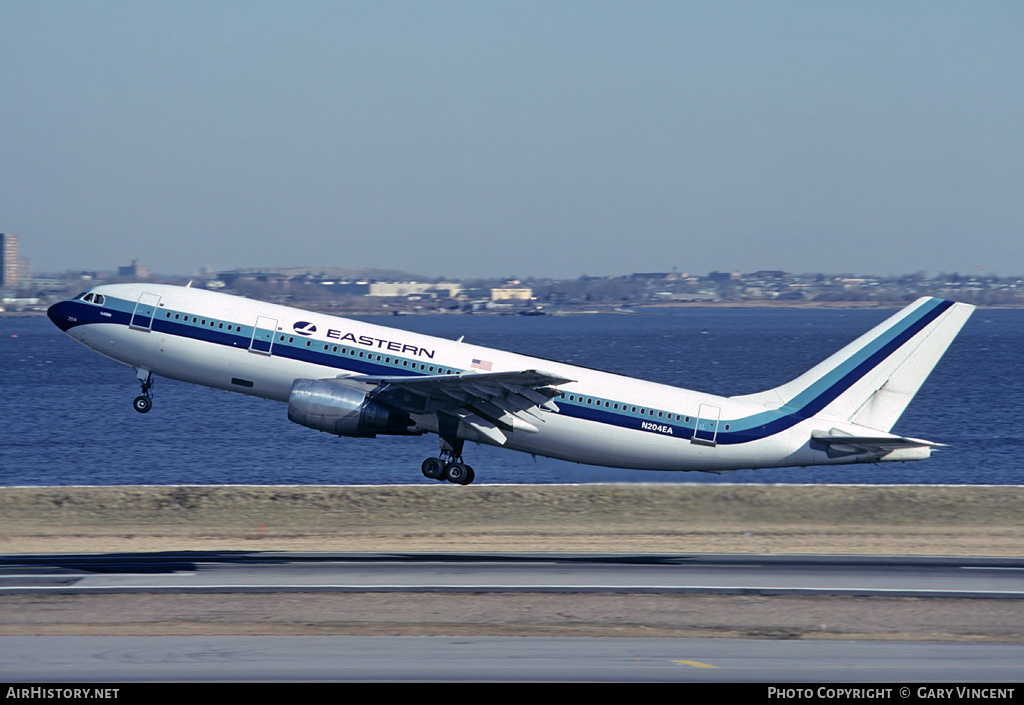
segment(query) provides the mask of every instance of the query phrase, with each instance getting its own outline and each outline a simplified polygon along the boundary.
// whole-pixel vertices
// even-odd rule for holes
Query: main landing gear
[[[439,457],[427,457],[420,466],[424,477],[440,481],[447,481],[455,484],[466,485],[472,483],[475,478],[475,473],[472,467],[462,461],[462,453],[464,442],[460,439],[443,424],[440,436],[441,453]]]
[[[447,481],[455,484],[466,485],[471,484],[475,478],[475,473],[472,467],[462,461],[461,457],[444,456],[440,457],[429,457],[424,460],[421,466],[422,474],[428,478],[440,481]]]
[[[151,374],[148,370],[136,370],[138,379],[140,380],[142,394],[134,399],[133,408],[140,413],[147,413],[152,407],[152,401],[151,390],[153,386],[153,382]]]

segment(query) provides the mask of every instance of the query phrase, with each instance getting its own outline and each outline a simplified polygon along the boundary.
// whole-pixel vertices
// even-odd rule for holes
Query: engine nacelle
[[[298,424],[339,436],[373,437],[377,434],[410,435],[409,427],[415,425],[408,414],[385,406],[371,399],[363,392],[327,380],[297,379],[293,382],[288,405],[288,419]]]

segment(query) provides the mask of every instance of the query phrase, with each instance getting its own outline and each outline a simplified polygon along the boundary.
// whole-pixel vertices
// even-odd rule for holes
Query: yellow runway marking
[[[713,669],[718,667],[712,665],[697,661],[689,660],[674,660],[671,662],[688,665],[697,668],[709,668]]]

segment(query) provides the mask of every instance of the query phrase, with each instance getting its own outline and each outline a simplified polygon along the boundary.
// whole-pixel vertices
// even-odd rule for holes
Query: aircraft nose
[[[68,311],[69,307],[67,301],[60,301],[50,306],[47,310],[47,316],[57,327],[66,332],[74,324],[69,319]]]

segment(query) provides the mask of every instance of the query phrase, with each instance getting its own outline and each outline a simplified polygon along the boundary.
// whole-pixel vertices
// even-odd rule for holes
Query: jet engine
[[[407,429],[415,424],[408,414],[380,404],[361,391],[344,386],[329,380],[297,379],[293,382],[288,405],[288,418],[295,423],[321,431],[340,436],[371,438],[378,434],[401,435],[415,435]]]

